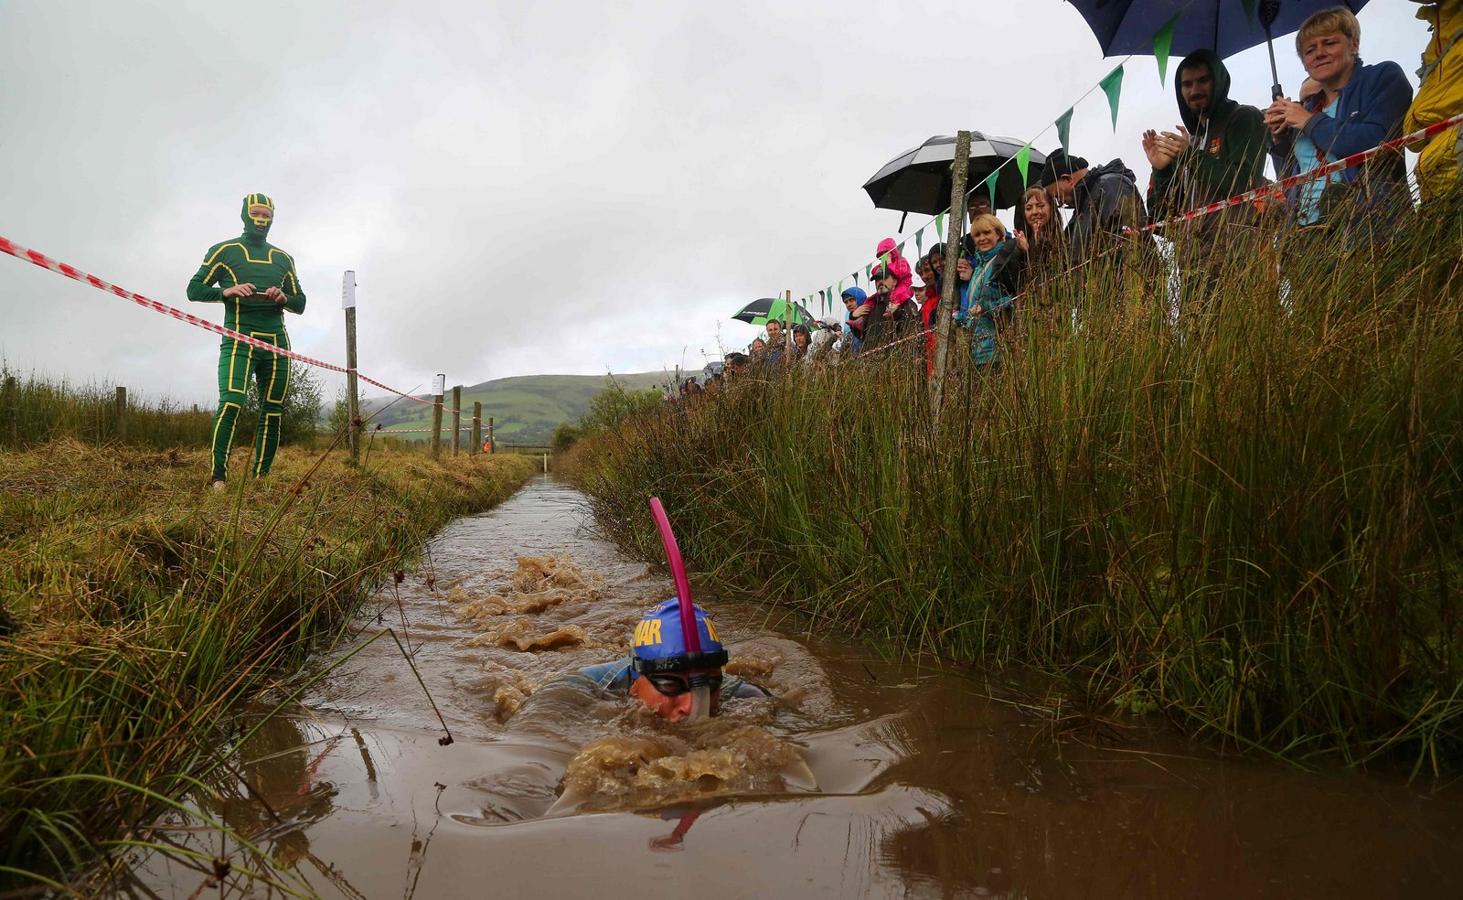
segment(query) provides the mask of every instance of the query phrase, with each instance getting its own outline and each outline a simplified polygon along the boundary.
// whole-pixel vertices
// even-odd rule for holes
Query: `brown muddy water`
[[[582,495],[545,477],[489,513],[457,520],[430,544],[427,564],[380,595],[357,647],[384,625],[401,634],[454,739],[450,744],[404,657],[388,636],[366,646],[245,743],[230,774],[188,803],[233,830],[229,838],[191,818],[167,816],[147,838],[178,848],[139,859],[124,893],[129,896],[524,897],[1328,897],[1455,897],[1463,893],[1463,791],[1344,771],[1310,774],[1255,760],[1223,760],[1152,728],[1103,723],[955,670],[895,662],[824,625],[809,634],[804,622],[766,607],[703,597],[741,675],[771,687],[777,701],[737,701],[705,726],[664,725],[627,703],[554,680],[569,670],[622,656],[640,612],[674,591],[665,572],[630,560],[595,535]]]

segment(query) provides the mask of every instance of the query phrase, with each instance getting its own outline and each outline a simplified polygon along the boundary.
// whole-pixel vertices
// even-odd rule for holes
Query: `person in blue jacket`
[[[1401,67],[1391,60],[1364,66],[1360,58],[1360,26],[1354,14],[1339,6],[1309,16],[1296,36],[1296,48],[1308,74],[1321,90],[1298,102],[1278,97],[1263,114],[1272,142],[1271,155],[1281,178],[1316,169],[1325,164],[1371,148],[1398,136],[1414,93]],[[1333,184],[1359,189],[1362,209],[1394,214],[1408,197],[1403,153],[1399,150],[1378,155],[1372,161],[1300,185],[1290,193],[1295,219],[1301,226],[1320,223],[1333,196],[1354,193],[1343,188],[1327,190]]]
[[[771,693],[759,685],[735,677],[726,678],[722,672],[729,658],[712,621],[699,606],[693,607],[702,651],[689,654],[683,637],[679,600],[674,596],[646,612],[637,624],[632,636],[630,657],[587,667],[571,675],[572,680],[588,681],[595,688],[619,696],[632,696],[669,721],[696,720],[719,714],[722,702],[738,698],[771,698]]]
[[[1014,294],[1004,276],[1013,256],[1007,246],[1004,224],[993,214],[985,214],[977,217],[970,225],[970,246],[966,258],[971,273],[969,283],[962,288],[959,308],[954,317],[956,321],[972,331],[971,358],[978,367],[994,366],[1001,362],[997,340],[999,331],[1010,324],[1013,316]],[[962,272],[968,267],[962,264]]]

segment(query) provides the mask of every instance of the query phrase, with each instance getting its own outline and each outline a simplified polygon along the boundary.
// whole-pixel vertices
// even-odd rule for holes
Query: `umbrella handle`
[[[1266,34],[1266,43],[1272,75],[1272,100],[1281,98],[1283,94],[1283,89],[1279,83],[1278,72],[1273,47],[1272,27],[1280,12],[1280,0],[1261,0],[1259,7],[1259,17]]]

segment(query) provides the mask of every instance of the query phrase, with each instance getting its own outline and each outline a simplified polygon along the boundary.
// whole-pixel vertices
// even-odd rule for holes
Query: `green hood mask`
[[[1208,107],[1208,115],[1211,125],[1225,121],[1238,104],[1228,98],[1231,85],[1230,75],[1222,60],[1211,50],[1200,49],[1185,57],[1178,66],[1174,82],[1174,88],[1182,122],[1192,135],[1199,132],[1198,114],[1188,108],[1184,101],[1181,84],[1183,70],[1199,64],[1208,65],[1212,78],[1211,94]]]
[[[272,220],[252,219],[249,213],[251,206],[262,205],[274,211],[274,204],[271,198],[261,193],[249,193],[243,200],[241,211],[241,216],[244,226],[243,236],[252,242],[264,242],[272,224]]]

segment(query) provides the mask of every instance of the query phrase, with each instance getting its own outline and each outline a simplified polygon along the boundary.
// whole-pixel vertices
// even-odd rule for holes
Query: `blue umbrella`
[[[1269,44],[1274,96],[1281,96],[1271,39],[1297,30],[1310,14],[1339,5],[1337,0],[1067,0],[1080,13],[1097,38],[1105,56],[1153,54],[1155,34],[1176,17],[1170,52],[1180,58],[1200,49],[1212,49],[1219,57],[1227,57],[1263,43]],[[1340,4],[1356,13],[1366,4],[1367,0],[1343,0]]]

